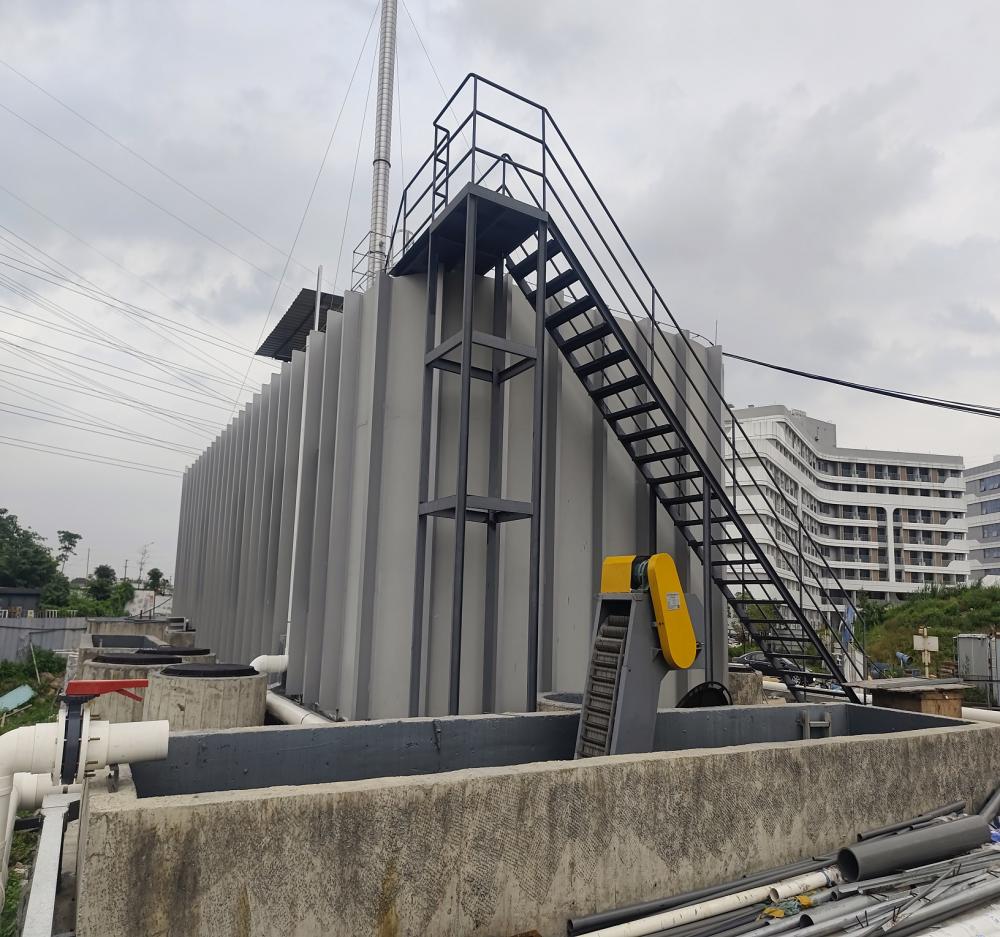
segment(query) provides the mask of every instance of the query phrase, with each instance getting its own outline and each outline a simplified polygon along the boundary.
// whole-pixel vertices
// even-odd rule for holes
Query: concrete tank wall
[[[145,690],[133,691],[140,698],[136,701],[117,692],[103,694],[91,703],[90,708],[93,717],[113,722],[124,722],[141,721],[143,717],[143,695]],[[104,663],[91,659],[82,663],[78,669],[77,678],[84,680],[139,679],[149,679],[163,664]]]
[[[265,716],[267,686],[265,675],[232,677],[195,677],[168,675],[156,672],[150,676],[142,710],[143,720],[169,720],[171,731],[221,729],[263,725]]]
[[[194,646],[196,633],[193,628],[186,630],[176,625],[154,619],[117,619],[97,618],[87,620],[87,634],[149,636],[173,647]]]
[[[286,621],[291,635],[287,690],[326,711],[357,719],[407,715],[408,702],[426,301],[425,277],[380,278],[366,294],[347,294],[341,319],[331,319],[330,332],[310,334],[305,353],[298,353],[184,474],[173,608],[187,616],[223,660],[243,661],[283,650]],[[547,341],[539,690],[583,690],[601,559],[606,555],[664,550],[674,553],[691,606],[703,607],[701,570],[662,508],[650,504],[649,489],[552,342]],[[484,647],[485,525],[469,524],[467,529],[460,712],[524,710],[528,701],[526,685],[529,520],[501,525],[499,621],[495,656]],[[420,688],[421,714],[447,712],[454,521],[438,518],[429,522],[429,571]],[[502,495],[517,500],[530,500],[531,371],[505,383],[507,423]],[[432,497],[454,493],[458,377],[437,371],[433,434],[439,454]],[[488,395],[481,381],[473,381],[468,491],[487,492]],[[508,314],[514,341],[532,342],[534,313],[514,287],[508,290]],[[460,274],[444,276],[440,334],[447,338],[460,322]],[[699,640],[713,648],[717,679],[725,679],[725,623],[721,598],[716,592],[711,643],[699,624]],[[660,703],[669,704],[705,677],[704,654],[692,671],[667,677]],[[494,281],[477,277],[474,317],[479,328],[489,328]],[[722,369],[720,349],[696,350],[721,387]],[[674,336],[663,338],[681,358],[691,352]],[[484,702],[483,685],[491,675],[496,698]],[[664,395],[676,404],[677,392],[664,377]]]
[[[1000,778],[1000,727],[983,724],[875,735],[460,770],[441,774],[137,799],[129,781],[116,794],[92,784],[83,805],[77,907],[77,937],[123,937],[134,934],[182,933],[191,937],[319,937],[326,934],[407,937],[495,937],[537,930],[544,937],[562,937],[567,918],[696,888],[841,847],[862,830],[901,820],[957,799],[981,804]],[[310,738],[310,729],[274,729],[279,732]],[[563,721],[567,716],[538,714],[534,719]]]

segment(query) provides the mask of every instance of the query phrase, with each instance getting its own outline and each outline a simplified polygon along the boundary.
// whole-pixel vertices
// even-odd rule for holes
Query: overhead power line
[[[0,64],[6,68],[119,147],[217,213],[284,257],[289,257],[279,247],[164,169],[128,145],[7,62],[0,59]],[[304,270],[311,272],[309,267],[292,257],[291,261]]]
[[[104,259],[162,296],[180,309],[184,309],[195,317],[221,331],[226,332],[219,325],[196,310],[178,300],[144,277],[136,273],[76,233],[60,223],[0,183],[0,190],[56,228],[60,230]],[[2,228],[15,237],[27,244],[35,251],[51,260],[81,279],[85,279],[80,273],[61,261],[57,260],[29,240],[7,228]],[[264,359],[252,358],[253,363],[270,366],[271,362]]]
[[[0,102],[0,108],[75,157],[179,223],[271,280],[279,280],[274,275],[199,228],[114,174],[6,105]]]
[[[14,416],[60,426],[123,441],[136,443],[188,455],[199,455],[200,451],[192,447],[175,445],[168,442],[159,441],[152,436],[122,431],[116,431],[99,428],[100,424],[93,421],[75,419],[13,404],[0,400],[0,412],[8,413]]]
[[[290,249],[259,333],[256,344],[259,347],[274,309],[277,298],[284,282],[288,267],[288,259],[293,255],[326,163],[333,141],[338,129],[352,88],[380,6],[377,0],[362,43],[345,93],[335,120],[301,217]],[[241,395],[249,373],[249,365],[236,398]],[[235,413],[236,403],[232,411]]]
[[[736,354],[731,352],[723,352],[724,356],[732,359],[805,378],[896,399],[982,416],[1000,418],[1000,408],[922,395],[864,384],[830,376],[822,375]]]
[[[96,453],[84,452],[11,436],[0,436],[0,445],[5,445],[10,447],[51,454],[86,462],[138,471],[170,477],[180,477],[184,473],[179,470],[172,470],[166,467],[117,459]]]

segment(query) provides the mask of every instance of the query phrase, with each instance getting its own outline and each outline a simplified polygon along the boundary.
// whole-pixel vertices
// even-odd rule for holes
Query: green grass
[[[919,666],[919,656],[913,649],[913,635],[925,626],[929,634],[939,638],[939,652],[932,654],[932,672],[941,661],[955,660],[955,637],[962,633],[986,633],[1000,626],[1000,587],[969,586],[929,590],[913,594],[898,604],[881,606],[881,610],[865,616],[869,622],[880,617],[883,621],[867,627],[866,646],[870,660],[896,665],[895,651],[902,651],[912,657],[911,667]]]
[[[36,694],[27,706],[4,718],[0,730],[0,734],[15,728],[54,720],[58,711],[58,697],[66,662],[51,651],[35,649],[33,662],[30,652],[23,661],[0,661],[0,695],[24,684],[30,685]],[[9,876],[0,917],[0,937],[15,937],[17,913],[24,884],[34,858],[38,835],[34,832],[21,832],[14,835],[9,862]]]

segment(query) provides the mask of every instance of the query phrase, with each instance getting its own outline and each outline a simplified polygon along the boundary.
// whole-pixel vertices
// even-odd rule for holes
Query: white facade
[[[780,572],[789,570],[787,582],[793,584],[789,556],[782,556],[775,540],[794,546],[798,519],[779,494],[793,504],[834,575],[821,566],[815,573],[837,603],[843,598],[855,603],[861,593],[873,599],[890,601],[928,586],[947,586],[967,583],[970,569],[966,536],[965,486],[962,456],[841,448],[836,443],[836,426],[777,404],[734,411],[737,419],[766,465],[762,467],[738,432],[736,449],[748,462],[753,480],[741,468],[738,481],[754,488],[749,500],[741,495],[736,505],[761,543],[765,543]],[[781,488],[779,493],[765,468]]]
[[[1000,584],[1000,454],[991,463],[967,469],[965,473],[967,505],[970,575],[972,580],[988,585]]]

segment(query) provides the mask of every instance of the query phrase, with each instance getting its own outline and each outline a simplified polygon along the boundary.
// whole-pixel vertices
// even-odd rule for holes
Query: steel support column
[[[424,635],[424,616],[428,515],[418,511],[415,559],[414,588],[414,600],[412,620],[409,701],[409,716],[414,717],[420,715],[421,706],[422,654]],[[418,484],[418,504],[431,500],[432,494],[429,490],[434,369],[426,366],[423,375],[420,454]],[[428,241],[427,296],[425,338],[425,355],[434,348],[438,298],[439,264],[435,237],[431,232]]]
[[[542,514],[541,499],[542,479],[543,407],[545,326],[546,276],[548,232],[546,221],[540,221],[538,227],[538,251],[536,271],[535,312],[535,347],[536,355],[533,386],[532,464],[531,521],[529,556],[528,660],[527,665],[526,708],[529,712],[537,710],[539,639],[540,552],[542,532]]]
[[[484,639],[482,701],[482,712],[494,712],[496,707],[496,665],[498,630],[500,563],[500,526],[494,515],[487,521]],[[504,411],[504,387],[499,375],[505,364],[505,355],[500,349],[494,349],[491,362],[492,378],[490,397],[490,424],[488,486],[488,497],[500,499],[502,486],[502,467]],[[501,255],[497,260],[494,275],[493,314],[492,331],[495,336],[505,335],[508,327],[504,259]]]
[[[455,494],[454,570],[452,592],[449,694],[449,714],[456,715],[459,711],[464,574],[468,487],[469,430],[471,401],[473,309],[475,273],[476,221],[478,198],[470,197],[467,202],[463,275],[462,312],[462,331],[457,466]]]

